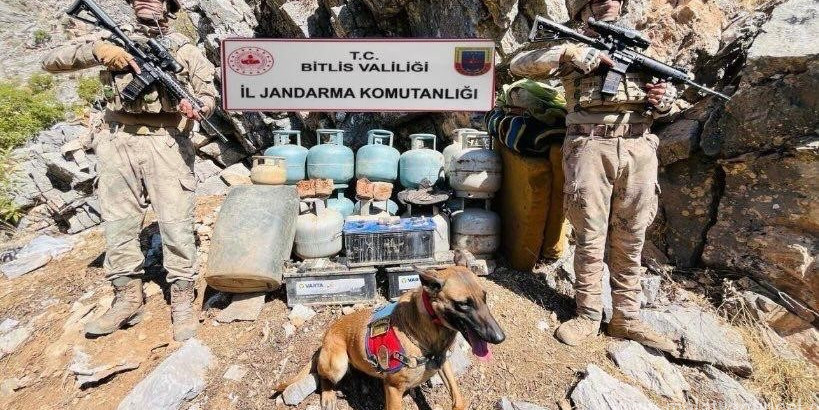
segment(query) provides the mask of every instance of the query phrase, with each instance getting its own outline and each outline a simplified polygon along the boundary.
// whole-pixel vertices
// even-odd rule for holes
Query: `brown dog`
[[[428,380],[437,371],[452,395],[453,409],[465,409],[467,405],[460,392],[453,372],[446,358],[446,352],[453,343],[457,333],[461,333],[469,343],[474,354],[484,359],[490,355],[487,343],[499,344],[505,339],[504,333],[486,306],[486,293],[476,281],[476,276],[462,265],[443,269],[418,271],[422,287],[401,296],[388,320],[403,348],[403,364],[400,369],[391,373],[384,370],[388,362],[384,356],[374,360],[371,354],[369,360],[366,345],[369,332],[379,332],[370,324],[374,309],[362,310],[340,318],[331,325],[324,337],[322,345],[310,365],[306,366],[293,381],[297,380],[312,371],[317,371],[321,381],[321,402],[323,410],[336,410],[336,395],[333,388],[347,372],[350,365],[369,375],[384,380],[386,410],[401,410],[403,393]],[[290,383],[279,385],[278,390],[284,390]]]

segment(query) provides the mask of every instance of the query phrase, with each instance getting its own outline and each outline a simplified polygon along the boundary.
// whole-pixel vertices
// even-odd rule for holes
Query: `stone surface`
[[[579,382],[570,395],[576,409],[581,410],[604,410],[608,409],[615,410],[625,409],[644,410],[660,410],[657,406],[652,402],[637,388],[619,381],[605,372],[594,364],[588,364],[583,379]]]
[[[312,308],[299,304],[293,306],[291,311],[288,315],[289,320],[294,326],[299,327],[307,321],[314,317],[316,313]]]
[[[15,260],[5,263],[0,267],[0,271],[4,274],[7,279],[14,279],[36,270],[41,267],[46,265],[52,259],[51,255],[45,253],[43,254],[34,254],[17,257]]]
[[[222,195],[226,195],[229,189],[229,187],[222,179],[219,175],[214,175],[209,178],[203,182],[198,184],[196,190],[196,196]]]
[[[285,338],[288,338],[294,334],[296,330],[296,328],[293,324],[289,322],[285,322],[282,326]]]
[[[136,369],[139,367],[139,362],[124,360],[119,363],[110,363],[92,367],[89,363],[91,359],[88,355],[81,350],[76,349],[74,353],[74,357],[72,362],[69,367],[69,371],[76,377],[76,385],[80,388],[86,388],[97,384],[104,380],[109,378],[115,374]]]
[[[716,165],[696,156],[687,161],[681,161],[664,168],[658,177],[661,189],[660,202],[665,218],[664,224],[663,237],[667,245],[667,252],[670,263],[680,267],[693,267],[699,265],[707,231],[710,227],[714,217],[718,192],[717,179],[718,181]]]
[[[242,294],[234,294],[230,304],[216,316],[216,320],[223,323],[227,323],[235,321],[253,321],[257,319],[264,305],[266,293],[244,293]]]
[[[6,318],[1,322],[0,323],[0,334],[3,334],[8,332],[12,330],[18,326],[20,322],[18,320],[10,318]]]
[[[528,402],[522,401],[511,401],[508,397],[504,396],[496,404],[496,410],[544,410],[546,409],[542,407]]]
[[[713,408],[730,408],[754,410],[763,410],[765,408],[757,398],[747,390],[737,381],[727,374],[710,365],[705,365],[700,368],[701,372],[692,371],[689,378],[701,396],[708,397],[708,404]]]
[[[771,343],[778,347],[780,356],[789,356],[790,351],[795,348],[804,357],[819,367],[819,333],[810,322],[792,313],[782,306],[759,292],[768,293],[763,289],[754,286],[754,291],[748,290],[740,291],[738,296],[724,295],[724,305],[731,309],[734,303],[739,304],[743,311],[752,314],[754,319],[760,321],[760,325],[770,329],[790,345],[784,351],[779,345],[779,340],[773,337]]]
[[[239,185],[248,185],[252,184],[250,177],[250,170],[243,163],[236,163],[229,166],[220,172],[220,176],[225,183],[230,186]]]
[[[662,309],[642,309],[641,314],[642,318],[649,326],[673,339],[682,350],[678,358],[695,361],[709,363],[747,377],[752,371],[749,355],[741,335],[738,331],[728,325],[723,323],[714,315],[692,307],[685,307],[678,305],[672,305]]]
[[[623,23],[643,31],[644,35],[653,41],[651,52],[662,61],[688,69],[692,68],[701,58],[708,58],[715,55],[719,50],[723,19],[726,13],[716,2],[697,0],[674,4],[664,0],[636,0],[627,2]]]
[[[733,157],[744,153],[785,146],[793,146],[798,138],[807,135],[815,135],[819,126],[819,102],[815,97],[815,91],[819,86],[819,43],[813,40],[819,28],[819,5],[812,0],[788,0],[774,9],[768,22],[763,25],[748,52],[746,65],[742,71],[743,76],[737,92],[726,105],[724,113],[703,136],[702,146],[707,154]]]
[[[245,1],[237,0],[220,1],[216,0],[204,0],[200,1],[184,0],[185,8],[191,11],[196,15],[192,19],[197,27],[200,36],[204,41],[207,50],[214,53],[219,49],[219,39],[231,37],[253,37],[255,29],[258,23],[252,9]]]
[[[662,396],[681,402],[685,401],[685,394],[690,388],[681,371],[667,360],[664,355],[653,349],[647,349],[637,342],[631,341],[621,341],[610,343],[607,349],[608,354],[617,365],[621,371],[646,388]]]
[[[175,352],[169,356],[131,390],[118,406],[118,410],[133,409],[178,409],[184,401],[190,400],[198,395],[204,389],[206,372],[213,358],[210,349],[197,339],[193,338],[188,340]]]
[[[30,326],[20,326],[22,327],[17,327],[7,332],[0,334],[0,359],[1,359],[8,355],[13,353],[24,344],[32,333]]]
[[[201,152],[209,157],[219,164],[225,167],[232,165],[244,159],[245,155],[241,152],[241,148],[233,145],[229,145],[217,139],[199,149]]]
[[[662,278],[658,275],[644,275],[641,279],[642,294],[641,295],[641,306],[652,306],[659,301],[661,290]]]
[[[289,34],[297,38],[305,38],[316,32],[315,24],[311,25],[311,21],[318,10],[320,3],[316,0],[303,0],[299,1],[283,1],[279,8],[279,16],[283,17],[279,24]]]
[[[674,163],[678,161],[688,159],[693,152],[698,148],[700,131],[701,127],[699,121],[688,119],[680,119],[672,123],[656,132],[659,138],[660,142],[657,150],[657,154],[660,166],[666,166]]]
[[[194,163],[194,173],[196,177],[198,183],[202,183],[206,181],[213,176],[218,174],[223,170],[210,159],[202,159],[197,157]]]
[[[716,223],[709,231],[703,253],[703,261],[707,266],[724,269],[741,270],[771,283],[779,289],[800,300],[815,310],[819,308],[819,269],[816,260],[819,253],[819,190],[819,137],[810,142],[785,152],[759,156],[751,156],[724,163],[725,180],[724,195],[720,201]]]
[[[281,394],[285,404],[290,405],[297,405],[300,403],[317,389],[319,385],[319,379],[317,375],[313,373],[310,373],[288,386]]]
[[[241,381],[242,378],[247,374],[248,370],[245,366],[235,364],[230,366],[223,376],[223,378],[230,380],[237,381]]]

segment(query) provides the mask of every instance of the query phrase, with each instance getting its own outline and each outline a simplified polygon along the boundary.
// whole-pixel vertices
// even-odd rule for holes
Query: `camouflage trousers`
[[[598,320],[602,318],[601,282],[606,254],[609,267],[614,314],[634,319],[639,313],[641,286],[641,256],[646,230],[656,215],[658,205],[657,162],[656,151],[659,141],[656,135],[646,134],[638,137],[623,137],[567,136],[563,148],[565,181],[564,190],[564,206],[567,218],[574,228],[576,247],[574,261],[576,302],[578,315]]]
[[[144,271],[144,256],[140,247],[139,236],[149,202],[156,215],[162,240],[163,260],[169,283],[178,279],[193,280],[195,276],[194,266],[196,254],[193,227],[193,216],[196,181],[193,171],[194,151],[193,146],[186,133],[181,133],[173,129],[138,126],[123,126],[112,124],[109,131],[98,133],[93,140],[93,146],[99,161],[99,175],[98,192],[106,241],[106,252],[104,264],[107,279],[112,280],[122,276],[139,277]]]

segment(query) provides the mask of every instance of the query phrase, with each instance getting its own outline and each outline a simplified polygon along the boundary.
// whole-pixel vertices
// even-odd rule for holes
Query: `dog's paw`
[[[337,399],[336,395],[334,391],[325,391],[321,393],[321,406],[322,410],[337,410]]]

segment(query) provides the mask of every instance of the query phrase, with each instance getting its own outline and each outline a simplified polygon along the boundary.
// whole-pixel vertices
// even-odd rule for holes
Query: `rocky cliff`
[[[659,124],[663,215],[653,229],[655,242],[680,267],[704,266],[747,272],[766,279],[815,308],[819,308],[819,278],[815,261],[817,253],[817,155],[819,47],[812,37],[819,31],[819,5],[813,0],[794,0],[759,3],[731,0],[699,1],[630,0],[626,19],[652,39],[657,56],[695,73],[698,79],[734,95],[727,104],[688,91],[684,96],[694,106],[668,124]],[[448,0],[438,2],[353,0],[243,1],[194,3],[189,5],[206,49],[216,57],[217,38],[225,35],[293,37],[481,37],[495,39],[499,52],[499,77],[506,80],[505,64],[522,48],[534,15],[541,14],[562,22],[568,19],[565,3],[555,0],[540,1]],[[293,126],[307,128],[330,126],[349,129],[357,145],[364,129],[377,125],[395,129],[402,135],[421,130],[443,135],[456,125],[467,125],[470,118],[464,115],[343,114],[302,113],[289,117]],[[259,142],[268,129],[284,125],[279,117],[255,114],[231,117],[233,124]]]
[[[817,161],[819,118],[819,45],[814,38],[819,29],[819,4],[814,0],[776,0],[764,3],[757,0],[633,0],[628,2],[626,20],[652,38],[654,52],[662,59],[693,72],[699,81],[733,95],[727,104],[688,90],[684,95],[691,108],[655,127],[661,139],[661,212],[651,231],[652,240],[678,268],[705,267],[754,275],[791,294],[812,310],[819,309],[819,279],[816,262],[819,227]],[[511,79],[506,69],[508,61],[523,48],[532,19],[539,14],[564,22],[569,16],[562,0],[444,0],[440,1],[310,0],[185,0],[183,20],[198,34],[199,44],[216,65],[220,65],[219,39],[226,37],[478,37],[494,39],[497,45],[499,83]],[[217,114],[219,128],[234,135],[234,142],[226,145],[202,133],[195,136],[201,155],[196,167],[203,193],[221,192],[225,187],[218,174],[270,144],[270,130],[284,128],[311,130],[321,127],[347,129],[352,146],[362,145],[365,130],[375,127],[394,129],[400,138],[413,132],[430,132],[449,138],[448,131],[459,126],[479,125],[479,115],[403,113],[256,113]],[[25,10],[15,9],[3,19],[26,30]],[[4,63],[4,71],[25,75],[27,65]],[[127,13],[117,12],[118,18],[127,18]],[[68,2],[59,1],[57,11]]]

